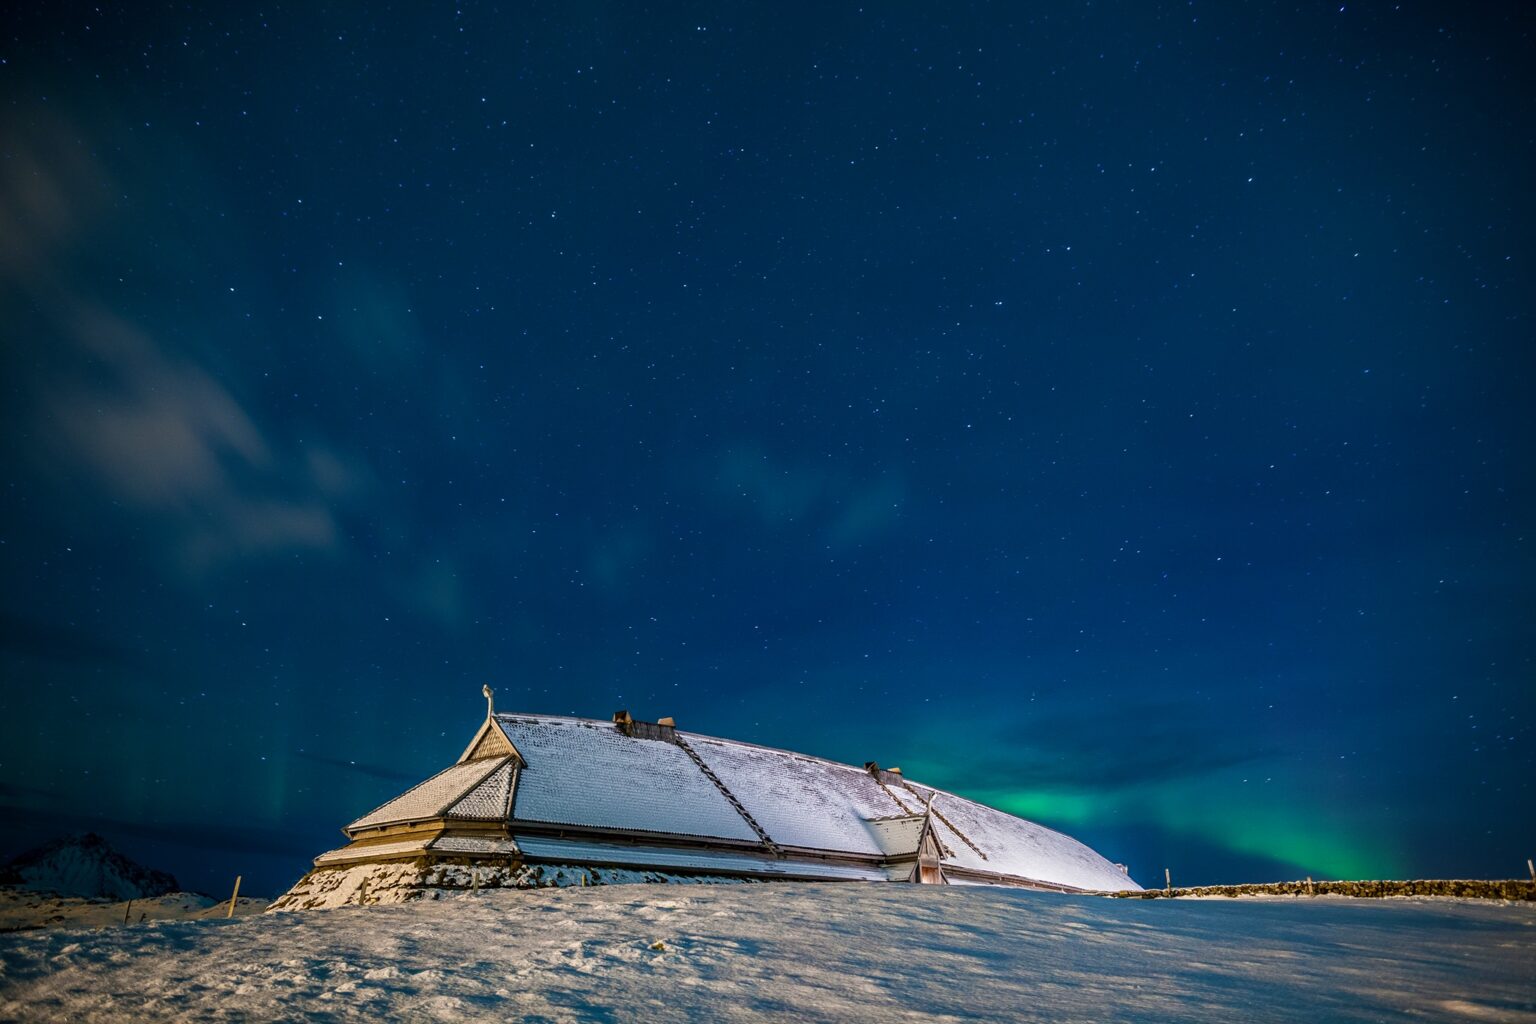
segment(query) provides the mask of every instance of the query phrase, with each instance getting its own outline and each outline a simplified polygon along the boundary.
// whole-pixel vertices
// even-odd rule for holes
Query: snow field
[[[1429,1020],[1536,1021],[1536,905],[1424,900],[1125,901],[980,887],[788,884],[707,887],[658,885],[482,892],[411,904],[269,915],[244,920],[167,923],[95,931],[49,931],[0,936],[0,1019],[29,1021],[208,1020],[851,1021],[1371,1021],[1410,1015]]]
[[[200,894],[180,892],[129,901],[118,901],[33,892],[11,888],[0,888],[0,932],[49,927],[106,927],[146,921],[204,919],[224,916],[228,909],[228,899],[216,900]],[[235,910],[237,918],[261,913],[269,906],[266,899],[239,897]]]

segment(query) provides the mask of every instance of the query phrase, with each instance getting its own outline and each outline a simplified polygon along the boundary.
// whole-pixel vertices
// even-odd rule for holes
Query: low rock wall
[[[1381,898],[1427,896],[1526,901],[1536,901],[1536,883],[1524,880],[1494,880],[1318,881],[1298,881],[1123,891],[1107,894],[1115,897],[1144,899],[1222,896],[1230,897],[1255,896],[1345,896],[1361,898]]]
[[[485,889],[534,889],[629,883],[734,884],[751,880],[716,876],[694,876],[650,871],[566,865],[487,864],[461,859],[419,858],[407,861],[368,862],[315,868],[269,906],[272,912],[368,905],[396,904],[429,900]]]

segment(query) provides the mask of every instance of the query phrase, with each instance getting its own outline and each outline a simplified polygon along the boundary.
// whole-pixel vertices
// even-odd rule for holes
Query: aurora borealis
[[[643,7],[579,3],[238,9],[19,4],[0,15],[0,294],[4,499],[0,507],[0,819],[10,848],[87,827],[198,888],[280,892],[358,814],[453,761],[480,722],[487,681],[503,710],[676,718],[684,728],[861,763],[869,759],[1077,835],[1148,883],[1328,877],[1512,877],[1536,850],[1536,595],[1533,386],[1531,13],[1508,6],[1197,4]]]

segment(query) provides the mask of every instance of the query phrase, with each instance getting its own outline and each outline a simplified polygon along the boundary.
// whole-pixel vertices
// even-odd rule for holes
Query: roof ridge
[[[790,749],[773,747],[748,741],[689,731],[674,727],[677,734],[693,740],[713,741],[734,746],[751,748],[808,760],[852,771],[860,775],[868,774],[864,769],[850,763]],[[497,711],[493,717],[498,718],[532,720],[545,724],[552,722],[613,727],[612,721],[604,719],[594,719],[571,716]]]

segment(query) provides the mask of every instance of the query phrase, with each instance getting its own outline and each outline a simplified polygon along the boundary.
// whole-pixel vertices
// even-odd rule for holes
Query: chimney
[[[675,743],[679,743],[674,719],[670,717],[661,719],[657,722],[651,722],[634,719],[626,709],[614,713],[613,720],[616,728],[625,736],[637,739],[658,740]]]

